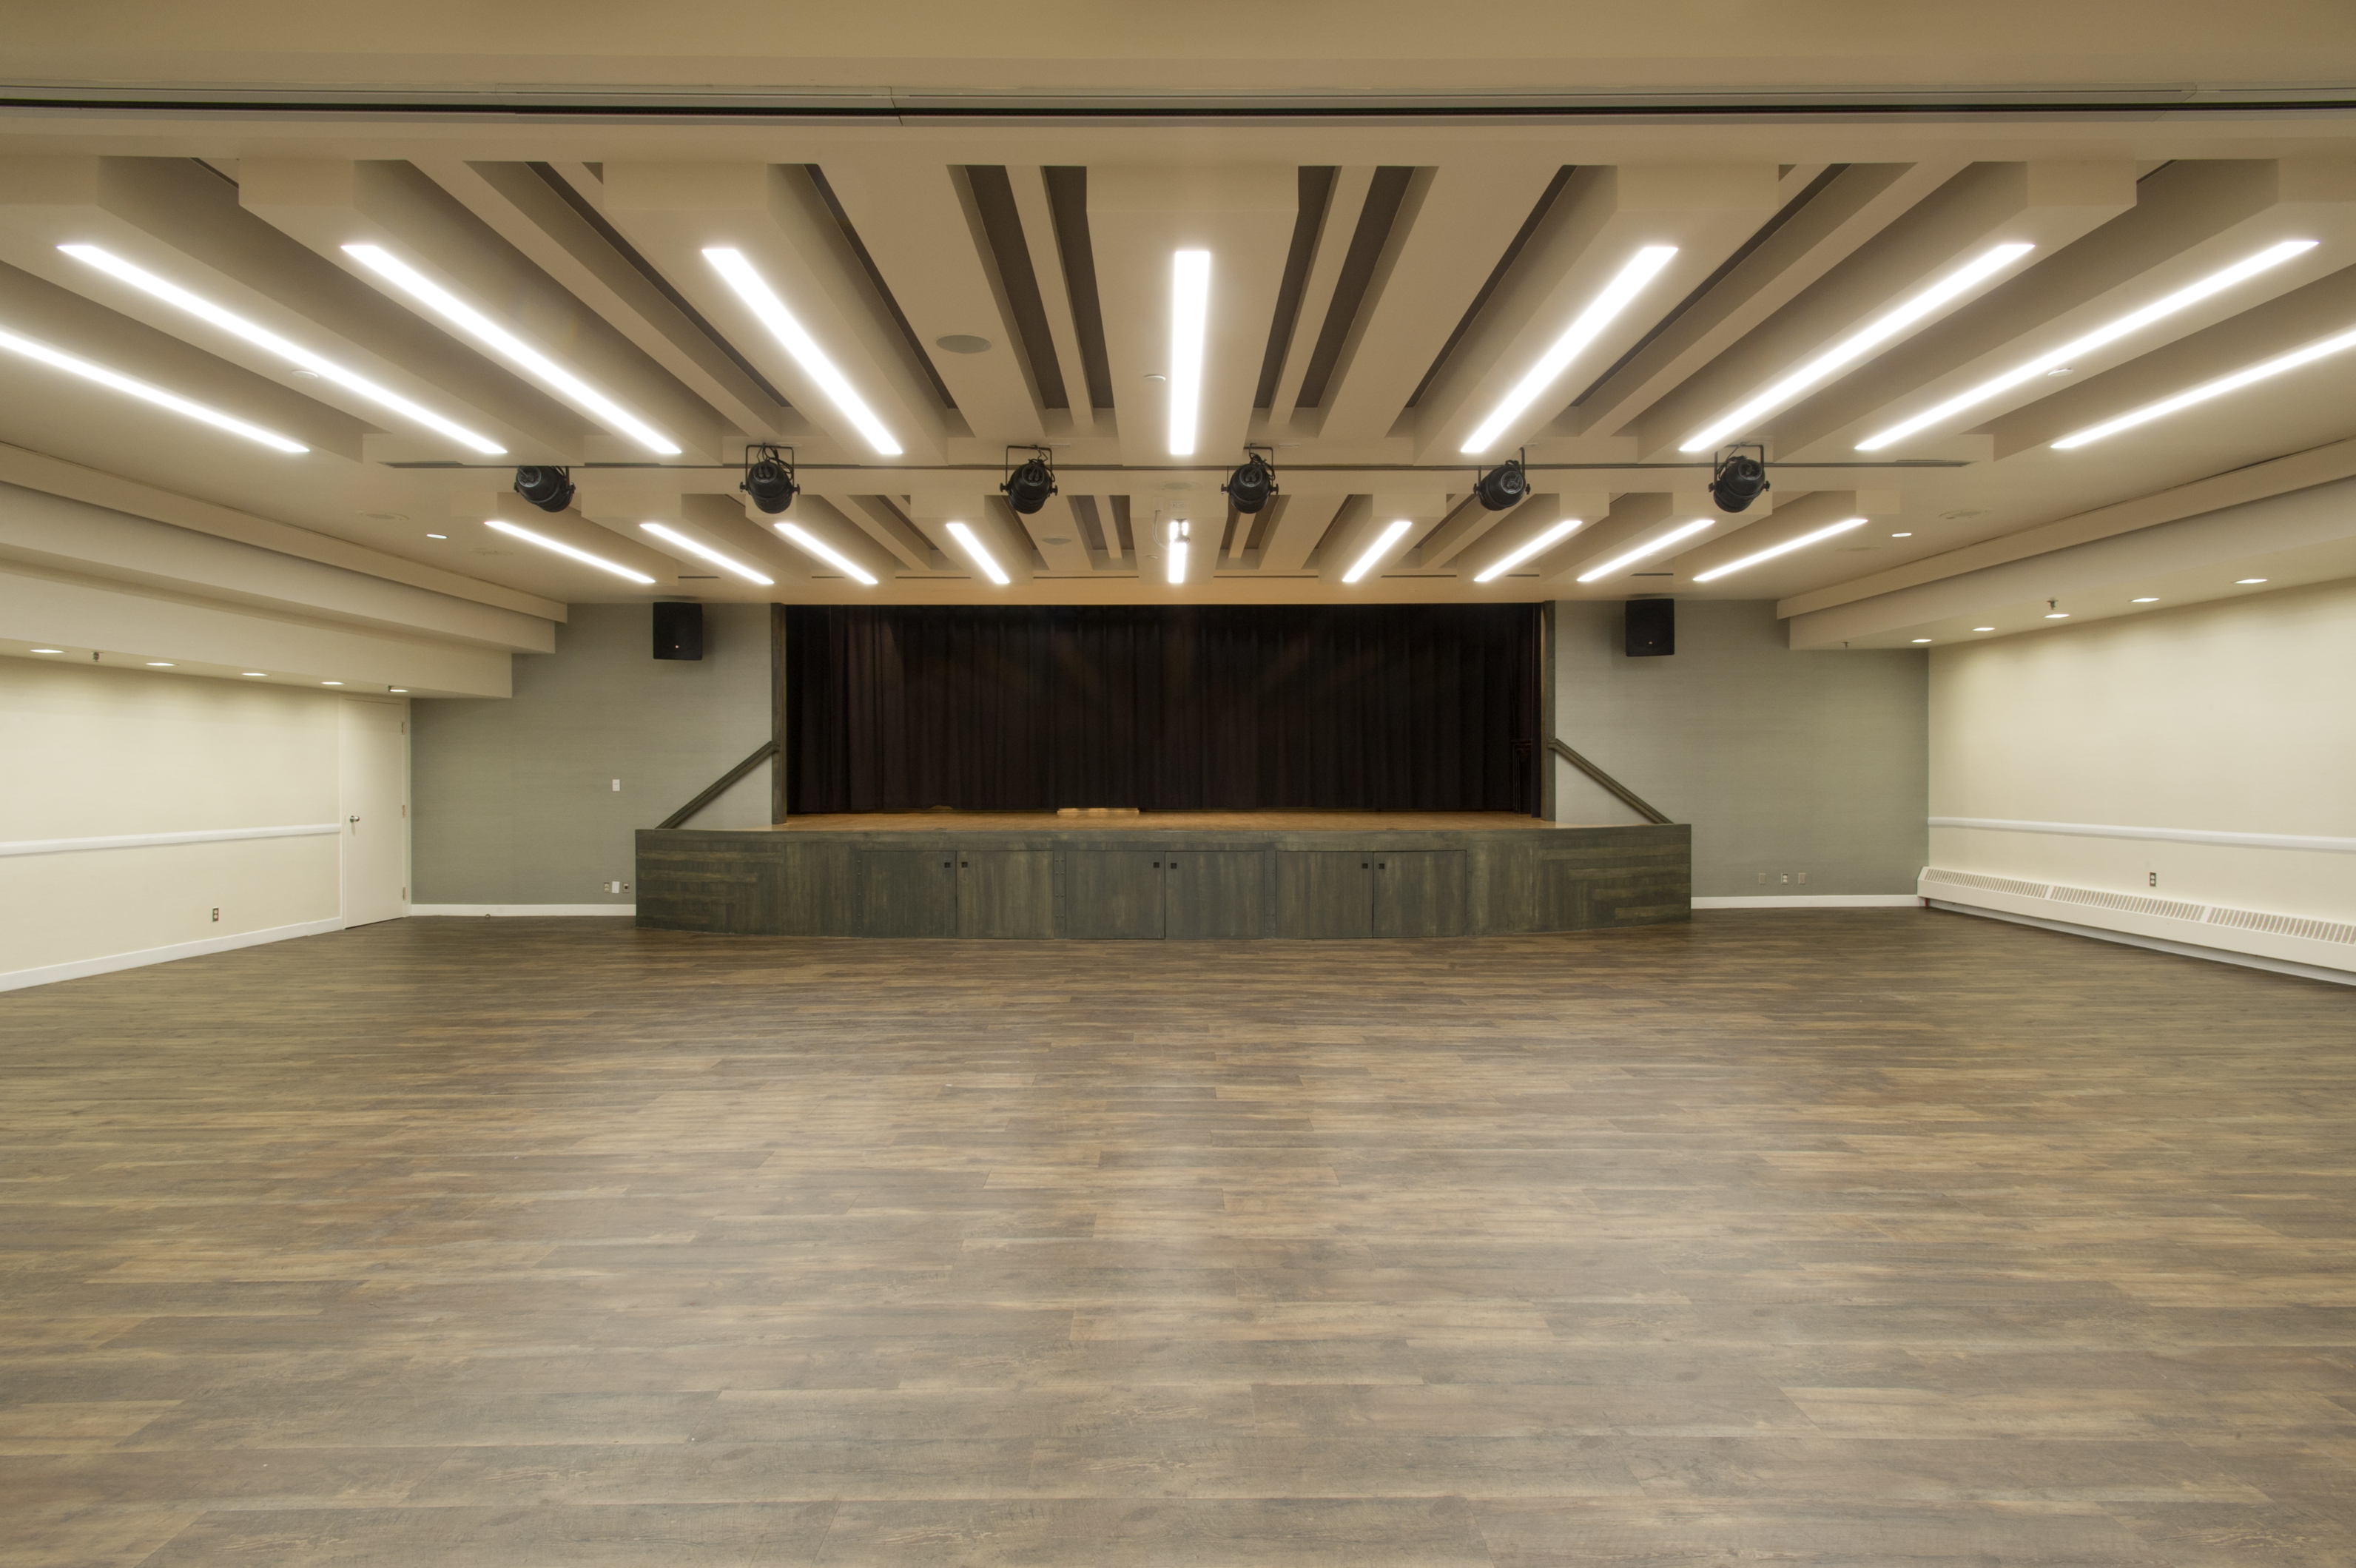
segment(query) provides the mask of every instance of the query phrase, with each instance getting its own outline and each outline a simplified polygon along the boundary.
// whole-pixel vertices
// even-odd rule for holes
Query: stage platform
[[[806,817],[760,830],[641,830],[637,836],[637,916],[640,927],[750,935],[1111,940],[1220,939],[1348,940],[1589,929],[1690,918],[1690,829],[1687,825],[1571,826],[1503,813],[1301,811],[1087,814],[938,812]]]

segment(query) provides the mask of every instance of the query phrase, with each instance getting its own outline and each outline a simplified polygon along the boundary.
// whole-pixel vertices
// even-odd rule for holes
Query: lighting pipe
[[[1677,246],[1657,245],[1640,248],[1463,444],[1459,450],[1467,456],[1484,452],[1569,366],[1677,252]]]
[[[1687,523],[1665,535],[1620,555],[1580,575],[1576,580],[1581,584],[1588,584],[1610,575],[1665,552],[1677,543],[1713,526],[1716,519],[1705,519]]]
[[[2356,346],[2356,329],[2351,329],[2190,389],[2051,443],[2056,450],[2072,449],[2285,372]]]
[[[1696,575],[1692,581],[1697,584],[1708,582],[1864,525],[1868,520],[1860,517],[1832,524],[1706,572]]]
[[[1411,525],[1411,520],[1400,519],[1388,523],[1344,575],[1342,580],[1344,585],[1355,584],[1366,575]]]
[[[1820,383],[1835,377],[1875,349],[2036,247],[2028,242],[1997,244],[1869,323],[1683,443],[1679,450],[1688,453],[1711,451],[1729,436],[1748,428],[1752,422],[1792,403]]]
[[[345,253],[455,327],[590,413],[600,423],[660,456],[678,456],[681,448],[579,376],[388,251],[373,243],[348,243],[341,247]]]
[[[960,547],[995,585],[1002,586],[1010,585],[1011,579],[966,522],[953,521],[947,524],[947,530]]]
[[[741,251],[731,247],[707,247],[701,253],[801,368],[821,389],[880,456],[900,456],[904,449],[832,361]]]
[[[485,520],[487,527],[535,544],[540,547],[637,583],[650,585],[656,582],[655,578],[562,542],[500,520]]]
[[[281,435],[166,390],[4,329],[0,329],[0,348],[139,400],[239,435],[289,455],[304,455],[309,448]]]
[[[1192,456],[1196,448],[1212,253],[1202,250],[1182,250],[1173,253],[1168,448],[1171,456]]]
[[[91,244],[68,243],[57,247],[62,252],[377,404],[423,424],[484,456],[504,456],[507,448],[327,358],[314,352],[197,294]]]
[[[874,586],[878,579],[848,557],[836,551],[797,523],[783,521],[774,525],[783,537],[809,554],[836,568],[863,585]]]
[[[1476,584],[1486,584],[1505,575],[1526,561],[1542,553],[1572,534],[1584,526],[1584,519],[1572,518],[1562,521],[1516,549],[1475,576]]]
[[[663,524],[649,521],[640,523],[641,528],[670,544],[754,584],[764,586],[774,586],[774,579]]]

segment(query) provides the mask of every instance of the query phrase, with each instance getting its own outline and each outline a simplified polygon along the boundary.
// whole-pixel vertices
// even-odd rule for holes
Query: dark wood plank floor
[[[2351,991],[1948,915],[1704,913],[1687,928],[1426,943],[879,944],[696,937],[597,921],[412,920],[0,997],[0,1563],[474,1567],[760,1564],[1645,1565],[2245,1564],[2308,1568],[2356,1563],[2356,1018]]]

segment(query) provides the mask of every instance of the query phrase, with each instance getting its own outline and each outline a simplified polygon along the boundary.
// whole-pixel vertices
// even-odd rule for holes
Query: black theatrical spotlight
[[[791,507],[798,489],[793,458],[776,446],[762,445],[747,448],[748,461],[740,489],[764,514],[781,514]]]
[[[1709,490],[1718,510],[1730,514],[1744,511],[1758,497],[1772,489],[1766,476],[1763,446],[1729,447],[1726,455],[1715,463]],[[1757,452],[1757,458],[1743,455],[1747,452]]]
[[[1477,478],[1473,492],[1484,509],[1494,511],[1505,510],[1519,505],[1528,498],[1528,485],[1522,457],[1517,457],[1500,465]]]
[[[1054,472],[1046,458],[1047,448],[1026,448],[1039,454],[1012,470],[1000,487],[1016,513],[1027,516],[1037,513],[1057,490]]]
[[[1247,461],[1234,469],[1221,489],[1229,498],[1237,511],[1245,514],[1258,514],[1279,490],[1275,471],[1268,459],[1247,446]]]
[[[569,477],[569,469],[559,467],[519,467],[514,472],[513,491],[536,508],[551,513],[562,513],[571,506],[575,495],[575,489]]]

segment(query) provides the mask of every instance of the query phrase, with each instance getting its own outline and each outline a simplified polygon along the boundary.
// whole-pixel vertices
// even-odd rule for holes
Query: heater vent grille
[[[1933,868],[1923,872],[1923,880],[2040,898],[2047,897],[2048,885],[1997,876]]]
[[[2097,907],[2145,915],[2164,917],[2198,922],[2201,920],[2206,911],[2203,906],[2137,896],[2084,889],[2056,885],[2049,896],[2056,901]]]
[[[2356,926],[2277,914],[2214,908],[2209,911],[2209,923],[2277,935],[2356,945]]]

